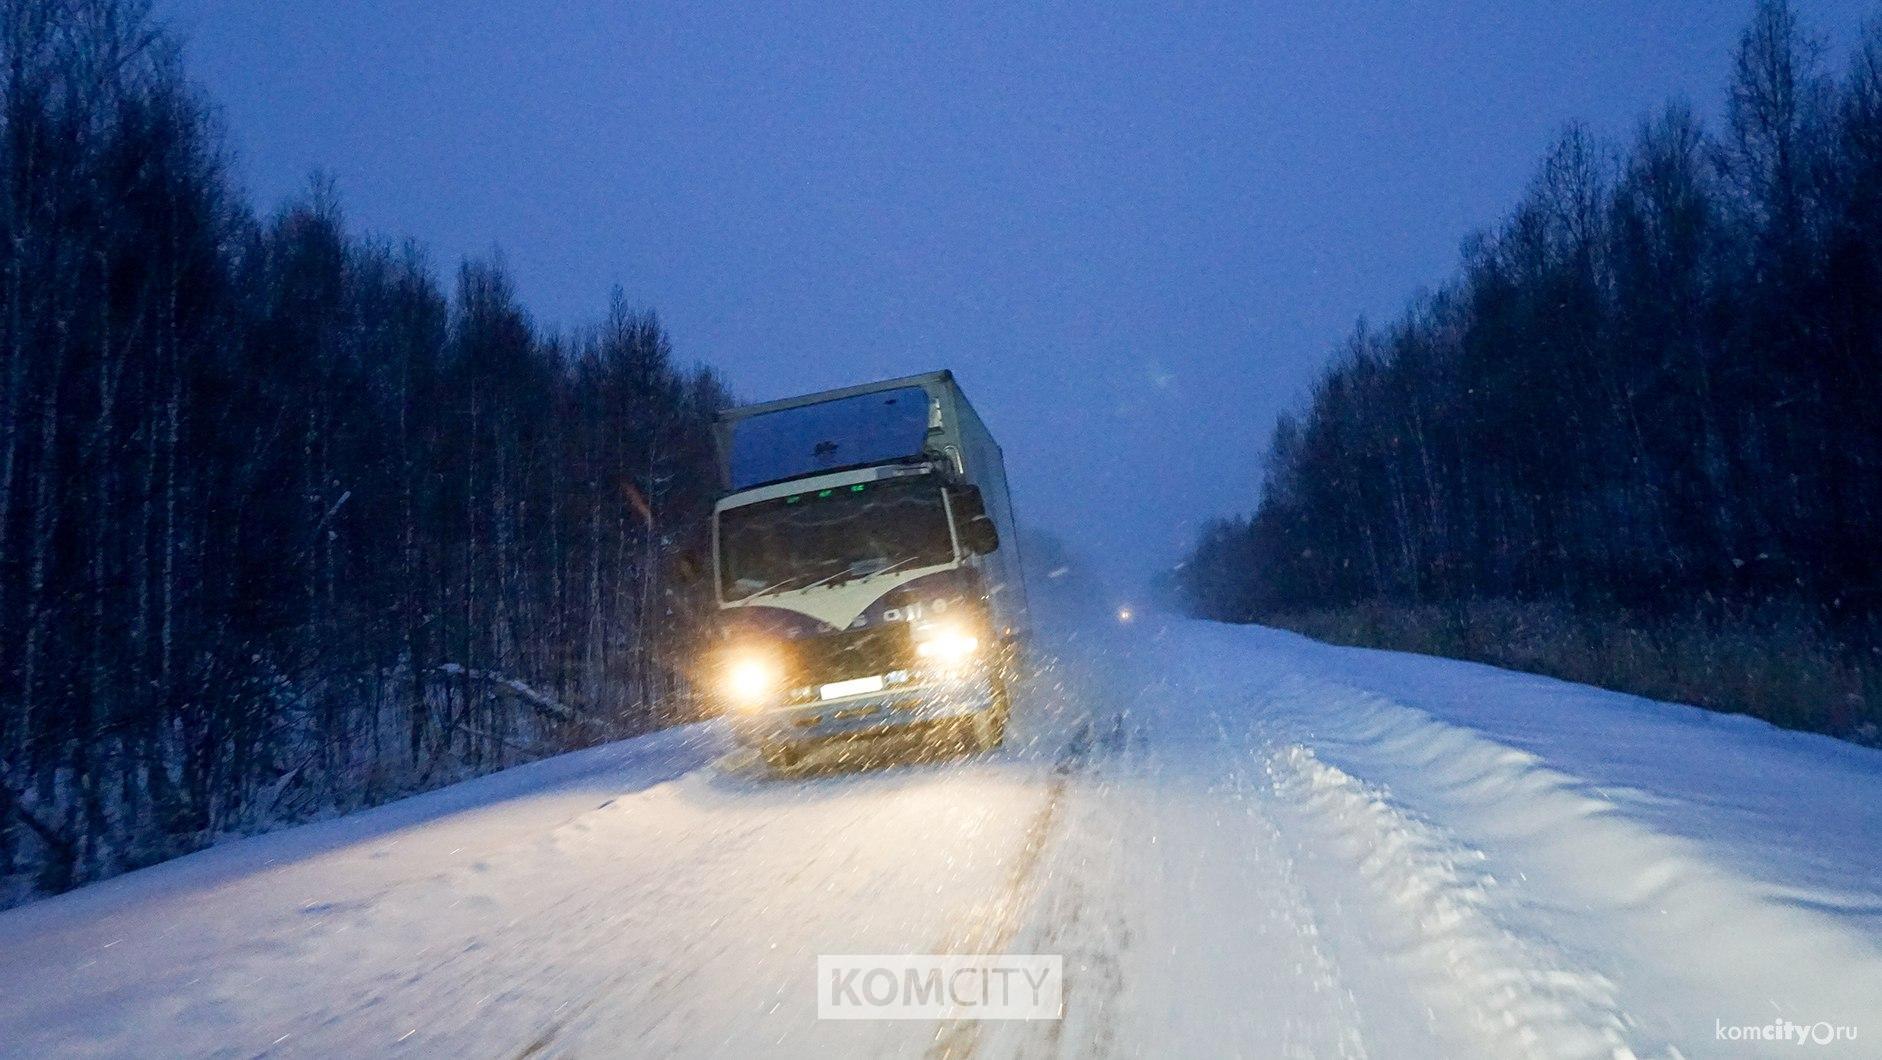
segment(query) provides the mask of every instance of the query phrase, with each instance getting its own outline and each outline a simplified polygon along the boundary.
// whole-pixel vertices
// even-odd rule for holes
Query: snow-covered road
[[[1560,1056],[1768,1054],[1798,1047],[1730,1036],[1784,1021],[1859,1035],[1809,1053],[1882,1054],[1882,753],[1698,711],[1450,661],[1328,647],[1272,630],[1156,620],[1064,639],[1030,682],[1008,749],[984,758],[907,761],[773,779],[710,723],[580,752],[342,819],[228,845],[0,916],[0,1053],[112,1055],[935,1055]],[[813,981],[818,954],[988,952],[1063,954],[1065,1019],[1030,1023],[818,1022]]]

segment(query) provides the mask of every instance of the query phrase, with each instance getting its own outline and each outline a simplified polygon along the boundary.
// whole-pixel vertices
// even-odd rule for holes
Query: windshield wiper
[[[748,600],[776,592],[783,591],[797,581],[809,576],[809,573],[801,572],[786,577],[742,598]],[[847,568],[842,568],[832,575],[802,587],[806,589],[822,584],[832,578],[846,572]]]
[[[805,577],[805,574],[799,573],[787,577],[764,587],[743,597],[744,600],[750,600],[781,590],[786,586]]]
[[[872,575],[880,575],[892,573],[909,565],[922,558],[917,554],[905,558],[880,570],[872,573]]]
[[[905,558],[876,571],[872,571],[856,575],[854,564],[808,585],[801,587],[806,590],[820,586],[846,575],[853,575],[857,577],[870,577],[888,574],[903,568],[919,559],[920,555],[914,555]]]
[[[784,591],[786,587],[807,576],[803,574],[794,574],[741,598],[747,601],[776,592]],[[817,580],[797,588],[806,591],[832,582],[847,575],[852,575],[855,571],[855,565],[851,564]],[[919,559],[920,555],[912,555],[879,570],[854,576],[865,577],[892,573],[905,567]]]

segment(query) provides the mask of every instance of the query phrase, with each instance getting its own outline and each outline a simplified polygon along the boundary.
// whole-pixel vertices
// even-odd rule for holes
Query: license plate
[[[831,700],[861,694],[881,691],[886,686],[883,675],[872,676],[825,684],[820,688],[821,700]]]

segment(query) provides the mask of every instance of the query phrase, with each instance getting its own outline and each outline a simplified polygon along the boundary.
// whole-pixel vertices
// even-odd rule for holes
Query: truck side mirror
[[[978,487],[964,486],[952,490],[952,507],[961,543],[970,553],[978,555],[990,554],[999,548],[998,530],[986,511],[983,495]]]

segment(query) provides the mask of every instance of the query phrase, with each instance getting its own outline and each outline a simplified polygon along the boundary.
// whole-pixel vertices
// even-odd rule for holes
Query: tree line
[[[1844,643],[1869,643],[1882,599],[1882,193],[1882,21],[1871,24],[1839,71],[1787,0],[1761,0],[1736,45],[1722,120],[1715,129],[1679,103],[1643,122],[1627,144],[1606,145],[1580,125],[1568,127],[1547,152],[1520,202],[1498,226],[1467,241],[1457,276],[1382,329],[1359,324],[1315,386],[1304,410],[1276,424],[1254,513],[1209,524],[1176,578],[1183,603],[1196,614],[1235,621],[1374,602],[1455,607],[1482,600],[1548,601],[1584,614],[1624,615],[1647,623],[1678,613],[1740,623],[1777,609],[1800,613]]]
[[[0,608],[0,906],[33,890],[58,890],[198,847],[225,833],[377,801],[545,753],[647,728],[687,711],[686,659],[706,613],[696,569],[714,475],[708,424],[728,397],[710,372],[679,367],[657,319],[617,298],[597,325],[561,335],[532,323],[499,260],[463,263],[448,296],[420,249],[350,235],[333,188],[323,183],[273,215],[257,215],[236,188],[211,107],[187,82],[177,49],[141,0],[0,0]]]

